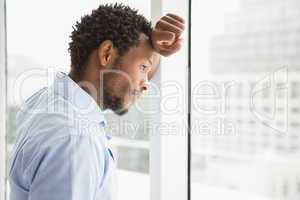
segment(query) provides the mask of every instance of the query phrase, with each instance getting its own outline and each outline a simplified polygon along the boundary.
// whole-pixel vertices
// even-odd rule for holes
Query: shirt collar
[[[104,126],[102,127],[107,127],[107,122],[104,116],[104,113],[100,108],[93,98],[76,83],[65,73],[63,72],[57,72],[55,76],[53,84],[53,88],[54,92],[55,92],[61,96],[70,103],[72,104],[73,108],[75,108],[79,113],[81,115],[87,118],[89,121],[99,123],[99,125]],[[109,135],[105,136],[109,139],[111,139]]]

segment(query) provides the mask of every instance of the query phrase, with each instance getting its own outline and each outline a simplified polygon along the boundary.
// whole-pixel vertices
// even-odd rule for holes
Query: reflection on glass
[[[300,198],[300,165],[299,156],[300,152],[299,127],[299,108],[300,60],[298,55],[300,51],[300,36],[299,31],[300,2],[293,0],[236,0],[216,1],[201,0],[193,1],[192,20],[192,85],[193,89],[192,132],[192,199],[204,199],[208,200],[225,199],[271,200],[278,199],[287,200]]]

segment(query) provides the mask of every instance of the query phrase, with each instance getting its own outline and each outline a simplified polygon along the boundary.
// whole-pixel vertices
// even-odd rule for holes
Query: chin
[[[124,109],[120,110],[114,111],[114,113],[120,116],[124,115],[128,113],[129,109]]]

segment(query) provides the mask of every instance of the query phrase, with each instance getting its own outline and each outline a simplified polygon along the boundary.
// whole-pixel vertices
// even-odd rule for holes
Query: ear
[[[104,40],[100,45],[98,49],[98,55],[99,61],[101,65],[102,66],[107,67],[114,63],[114,61],[117,55],[117,51],[114,47],[112,41],[108,40]]]

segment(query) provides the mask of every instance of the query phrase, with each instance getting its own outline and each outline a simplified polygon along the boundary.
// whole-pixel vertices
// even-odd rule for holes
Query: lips
[[[132,99],[132,104],[137,103],[135,102],[139,99],[143,92],[141,91],[143,90],[133,90],[130,92]]]
[[[143,90],[139,90],[135,89],[133,90],[132,91],[131,89],[130,94],[134,96],[138,96],[141,95],[142,91]]]

